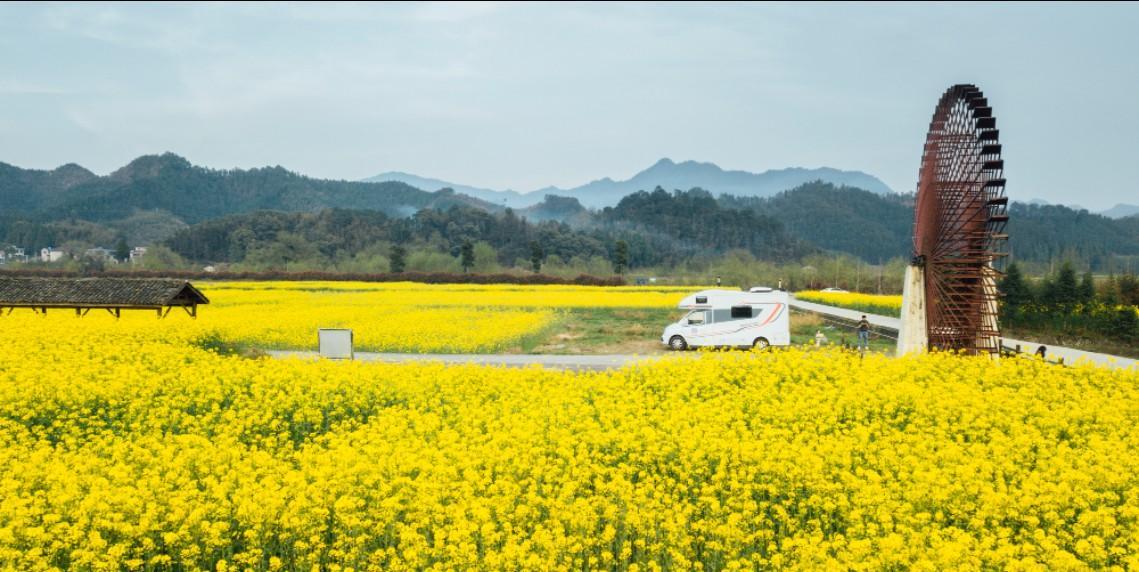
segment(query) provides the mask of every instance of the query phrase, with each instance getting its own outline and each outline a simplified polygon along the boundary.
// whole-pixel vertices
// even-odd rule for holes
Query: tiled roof
[[[13,305],[80,306],[145,306],[149,307],[164,306],[178,306],[209,303],[208,299],[187,281],[175,279],[82,278],[12,278],[0,277],[0,306]]]

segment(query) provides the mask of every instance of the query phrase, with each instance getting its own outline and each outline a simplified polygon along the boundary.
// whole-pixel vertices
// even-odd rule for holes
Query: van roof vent
[[[757,293],[772,292],[773,290],[771,287],[757,286],[750,288],[749,292],[753,293]]]

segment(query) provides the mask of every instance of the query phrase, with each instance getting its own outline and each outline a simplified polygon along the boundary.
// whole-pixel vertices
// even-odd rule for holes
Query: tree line
[[[1073,338],[1101,338],[1131,346],[1139,342],[1139,279],[1133,274],[1111,275],[1098,283],[1090,272],[1086,272],[1080,278],[1071,263],[1063,263],[1055,273],[1034,281],[1028,280],[1017,264],[1010,264],[998,286],[1002,296],[1000,317],[1002,325],[1032,332],[1046,332]]]
[[[668,192],[660,189],[626,196],[617,206],[603,210],[589,226],[578,227],[552,220],[532,222],[510,209],[497,213],[455,205],[445,209],[423,209],[408,217],[392,217],[377,211],[331,209],[313,213],[258,212],[209,220],[179,231],[162,243],[180,257],[196,263],[242,264],[253,267],[274,268],[289,264],[318,264],[371,263],[391,269],[428,265],[424,270],[444,270],[453,265],[464,271],[480,270],[480,265],[527,268],[537,272],[548,263],[606,265],[617,275],[634,268],[674,265],[696,257],[713,257],[737,248],[766,260],[790,260],[818,250],[787,235],[779,221],[755,213],[722,207],[708,193],[699,190]]]

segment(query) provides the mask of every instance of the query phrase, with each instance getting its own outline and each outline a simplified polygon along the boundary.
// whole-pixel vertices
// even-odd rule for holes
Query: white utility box
[[[349,329],[328,329],[322,328],[318,330],[319,353],[321,357],[332,359],[343,359],[350,360],[354,359],[353,340],[353,332]]]

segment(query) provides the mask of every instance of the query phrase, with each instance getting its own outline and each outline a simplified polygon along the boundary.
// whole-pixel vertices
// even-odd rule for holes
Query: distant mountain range
[[[421,209],[459,204],[493,210],[499,207],[459,194],[448,192],[426,192],[400,182],[372,183],[324,180],[306,177],[277,166],[246,170],[216,170],[193,165],[181,156],[166,154],[141,156],[107,176],[100,177],[77,165],[69,164],[51,171],[31,170],[0,163],[0,216],[44,221],[71,218],[94,221],[112,221],[128,217],[138,211],[163,211],[189,224],[228,215],[259,210],[297,211],[316,211],[329,208],[355,208],[381,211],[392,216],[407,216]]]
[[[508,190],[495,190],[470,186],[399,172],[387,172],[364,180],[368,182],[400,182],[425,190],[434,190],[448,188],[497,205],[522,208],[541,202],[547,194],[575,198],[583,205],[592,209],[616,205],[623,197],[641,190],[650,190],[659,186],[665,189],[682,189],[701,188],[716,195],[727,194],[744,197],[768,197],[809,182],[820,181],[838,186],[856,187],[878,194],[888,194],[893,191],[877,177],[858,171],[846,171],[825,167],[812,169],[802,168],[787,168],[756,173],[739,170],[725,170],[712,163],[691,161],[677,162],[665,158],[626,180],[614,180],[607,177],[576,187],[565,189],[552,186],[524,193]]]
[[[235,262],[288,252],[310,251],[304,258],[317,257],[316,251],[354,256],[377,242],[391,241],[395,236],[422,249],[426,244],[455,256],[464,241],[485,242],[497,251],[500,264],[525,266],[535,240],[544,252],[563,260],[610,256],[617,239],[628,242],[631,267],[681,264],[694,259],[707,260],[733,250],[745,250],[762,260],[793,260],[809,254],[844,252],[873,263],[908,259],[912,245],[913,194],[882,194],[815,181],[768,198],[723,196],[714,197],[706,191],[640,191],[624,197],[616,207],[588,211],[576,199],[550,196],[540,204],[510,212],[491,213],[474,209],[423,210],[414,217],[394,219],[364,210],[325,211],[320,213],[255,212],[225,217],[184,228],[167,242],[179,254],[200,263]],[[1058,205],[1014,204],[1010,204],[1009,247],[1017,262],[1030,264],[1039,273],[1055,260],[1074,260],[1100,271],[1119,271],[1127,267],[1126,256],[1139,261],[1139,217],[1116,220]],[[282,244],[256,254],[241,245],[256,244]]]
[[[1139,215],[1139,205],[1125,204],[1120,203],[1111,208],[1101,212],[1105,216],[1116,219]]]
[[[1139,206],[1135,205],[1119,203],[1113,207],[1096,213],[1112,219],[1120,219],[1129,217],[1139,215]],[[1042,199],[1030,199],[1022,202],[1029,205],[1046,206],[1064,206],[1072,210],[1076,211],[1089,210],[1084,207],[1076,204],[1059,205]]]
[[[504,237],[531,223],[532,236],[560,236],[556,243],[565,257],[598,255],[619,236],[634,243],[637,260],[671,263],[701,253],[744,247],[759,256],[791,258],[815,250],[851,253],[871,262],[908,255],[912,225],[912,194],[895,193],[869,174],[823,169],[788,169],[757,174],[723,170],[711,164],[662,160],[626,181],[601,180],[573,189],[547,189],[525,194],[479,189],[405,175],[406,181],[358,182],[312,179],[278,166],[244,170],[214,170],[195,165],[170,153],[140,157],[105,177],[70,163],[53,170],[31,170],[0,163],[0,246],[8,244],[33,250],[48,246],[110,246],[123,236],[131,246],[161,243],[177,233],[188,237],[217,236],[195,228],[218,229],[214,222],[239,216],[239,223],[217,222],[225,228],[249,226],[252,233],[270,241],[280,220],[321,226],[317,235],[335,235],[360,247],[366,240],[342,221],[420,232],[429,243],[438,235],[511,243],[510,256],[528,257],[528,245]],[[1118,256],[1139,257],[1139,217],[1134,206],[1119,205],[1103,215],[1038,201],[1011,204],[1011,247],[1017,261],[1046,262],[1067,257],[1089,262],[1095,269],[1108,269]],[[859,185],[873,186],[877,191],[860,190]],[[504,214],[504,204],[515,208]]]

